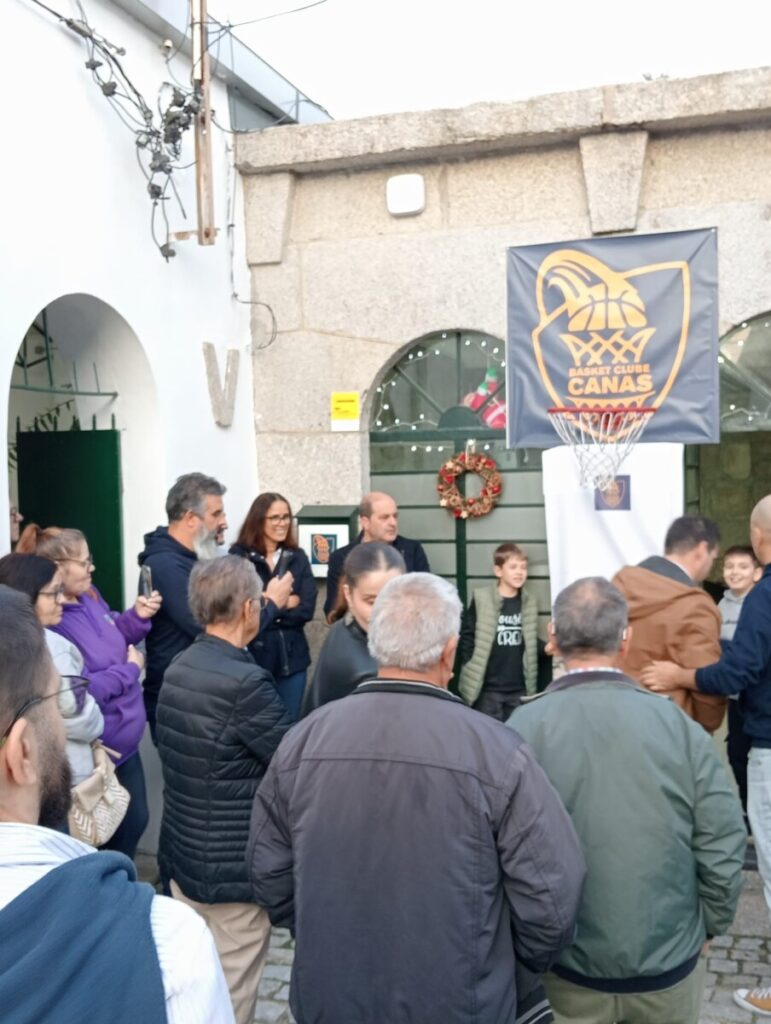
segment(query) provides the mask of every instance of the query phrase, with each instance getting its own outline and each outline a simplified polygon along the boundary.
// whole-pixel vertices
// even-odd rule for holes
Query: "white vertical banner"
[[[636,564],[653,554],[662,554],[665,534],[671,522],[683,514],[684,488],[683,445],[666,443],[639,444],[626,458],[619,470],[614,491],[604,495],[593,488],[581,486],[577,462],[570,448],[563,446],[544,451],[542,461],[548,552],[552,599],[566,586],[577,579],[588,576],[603,576],[609,579],[625,564]]]

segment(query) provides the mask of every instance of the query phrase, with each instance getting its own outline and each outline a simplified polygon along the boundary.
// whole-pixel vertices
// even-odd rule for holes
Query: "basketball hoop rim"
[[[647,415],[656,413],[658,409],[651,407],[609,407],[553,407],[546,410],[548,415],[557,414],[577,414],[586,413],[594,415],[597,414],[618,414],[633,413]]]

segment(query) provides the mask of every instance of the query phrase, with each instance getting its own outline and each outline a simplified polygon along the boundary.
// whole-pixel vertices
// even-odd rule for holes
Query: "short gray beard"
[[[217,557],[219,553],[216,532],[211,534],[207,533],[203,538],[197,538],[194,542],[194,550],[198,560],[205,561],[211,560]]]

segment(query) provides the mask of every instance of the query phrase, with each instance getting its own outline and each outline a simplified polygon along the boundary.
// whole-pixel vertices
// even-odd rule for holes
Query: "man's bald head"
[[[395,500],[389,495],[382,492],[371,492],[363,497],[360,503],[359,510],[364,542],[377,541],[385,543],[392,543],[396,538],[398,530],[398,510]]]
[[[771,563],[771,495],[767,495],[757,503],[752,512],[750,519],[750,530],[752,545],[757,558],[764,566]]]

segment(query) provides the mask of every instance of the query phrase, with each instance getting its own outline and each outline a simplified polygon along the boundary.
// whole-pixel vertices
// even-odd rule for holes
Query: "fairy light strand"
[[[374,417],[375,430],[379,433],[384,433],[439,425],[422,414],[417,421],[401,421],[396,417],[392,423],[384,423],[389,418],[386,414],[392,411],[392,405],[390,392],[402,379],[396,370],[376,389],[376,393],[380,395],[377,411]],[[463,348],[475,348],[485,357],[488,371],[493,364],[501,370],[505,369],[504,344],[496,339],[469,337],[464,337]],[[411,366],[437,356],[448,355],[446,343],[443,350],[440,344],[449,338],[449,332],[442,332],[440,339],[432,341],[407,354],[398,365],[406,370]],[[502,382],[495,393],[502,397],[505,392],[505,386]]]

